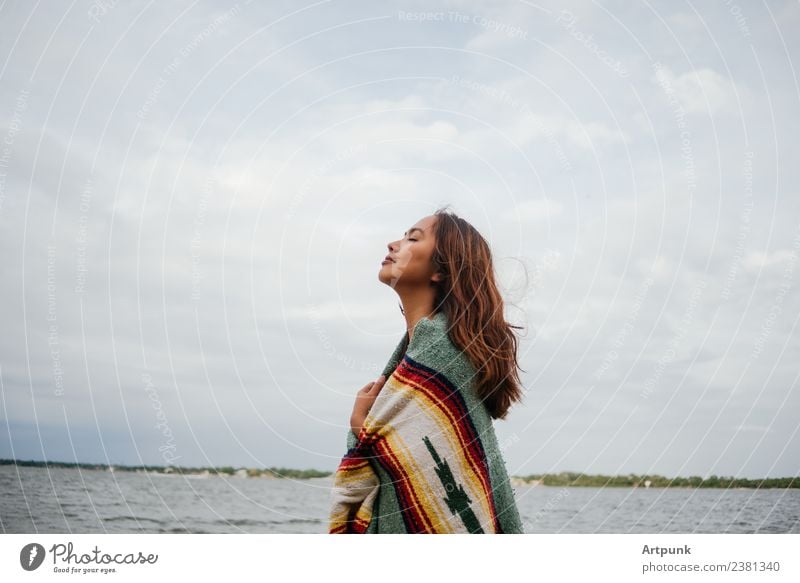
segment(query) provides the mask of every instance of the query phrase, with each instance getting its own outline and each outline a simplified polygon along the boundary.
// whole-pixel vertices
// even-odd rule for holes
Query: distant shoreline
[[[639,475],[633,474],[613,476],[599,475],[589,475],[576,472],[563,472],[556,474],[534,474],[526,476],[510,476],[511,485],[518,486],[522,485],[568,487],[689,488],[745,488],[749,489],[800,488],[800,477],[753,479],[736,478],[714,475],[704,478],[698,476],[669,478],[658,475]],[[215,476],[278,479],[284,478],[302,479],[332,477],[334,473],[310,469],[304,470],[271,467],[262,469],[226,466],[220,467],[140,466],[133,466],[110,464],[0,459],[0,466],[15,465],[21,467],[59,468],[142,473],[171,474],[208,477]]]
[[[192,467],[170,466],[132,466],[112,464],[103,464],[25,460],[18,460],[0,459],[0,466],[14,465],[22,467],[29,467],[79,469],[121,472],[149,473],[187,475],[200,476],[216,476],[247,477],[277,479],[283,478],[302,479],[325,477],[330,476],[332,472],[327,472],[315,470],[301,470],[271,467],[262,469],[225,467]]]

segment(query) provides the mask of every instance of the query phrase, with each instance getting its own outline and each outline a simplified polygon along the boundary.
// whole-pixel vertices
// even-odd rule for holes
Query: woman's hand
[[[358,436],[365,420],[373,404],[385,381],[385,375],[380,375],[376,381],[368,383],[357,393],[354,407],[350,418],[351,429],[356,436]]]

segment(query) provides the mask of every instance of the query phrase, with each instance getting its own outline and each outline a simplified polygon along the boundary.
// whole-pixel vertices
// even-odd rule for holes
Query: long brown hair
[[[492,256],[488,243],[469,222],[446,210],[448,205],[435,211],[437,218],[434,228],[436,242],[432,257],[433,268],[441,274],[441,281],[434,284],[437,288],[434,304],[434,312],[444,311],[448,319],[450,340],[460,349],[464,351],[477,371],[476,384],[477,395],[485,404],[492,418],[504,419],[511,405],[523,397],[518,370],[517,354],[518,340],[512,329],[521,329],[505,321],[503,300],[496,284]]]

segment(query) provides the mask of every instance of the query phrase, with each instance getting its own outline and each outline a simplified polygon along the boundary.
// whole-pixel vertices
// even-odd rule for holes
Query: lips
[[[390,256],[386,256],[384,260],[384,262],[388,261],[395,262]]]

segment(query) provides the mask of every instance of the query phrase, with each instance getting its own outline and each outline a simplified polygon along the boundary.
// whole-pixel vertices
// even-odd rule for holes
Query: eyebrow
[[[414,231],[419,231],[419,232],[424,234],[424,230],[419,228],[413,227],[407,231],[404,235],[407,235]]]

